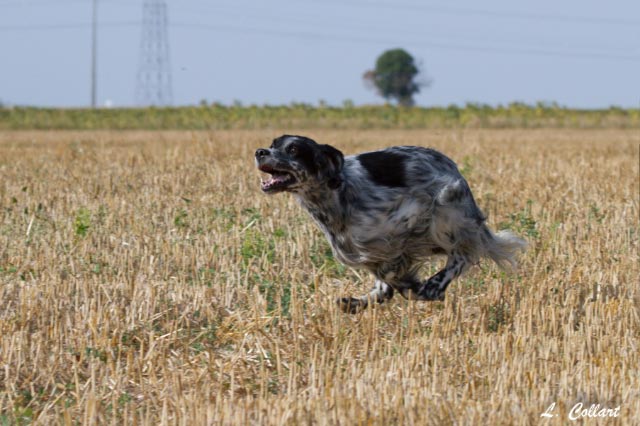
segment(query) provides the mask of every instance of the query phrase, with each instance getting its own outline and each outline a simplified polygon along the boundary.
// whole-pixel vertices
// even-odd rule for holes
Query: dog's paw
[[[367,304],[361,300],[357,298],[349,297],[339,298],[335,301],[344,313],[355,314],[365,309]]]

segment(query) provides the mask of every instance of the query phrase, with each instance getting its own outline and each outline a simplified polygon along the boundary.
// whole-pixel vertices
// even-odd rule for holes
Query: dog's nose
[[[269,150],[260,148],[261,149],[256,150],[255,154],[256,158],[258,158],[270,155],[270,154]]]

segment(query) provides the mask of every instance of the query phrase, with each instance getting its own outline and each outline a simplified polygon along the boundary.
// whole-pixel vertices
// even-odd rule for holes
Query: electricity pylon
[[[164,0],[145,0],[143,6],[142,38],[141,39],[139,65],[137,75],[135,98],[136,104],[143,106],[166,106],[172,104],[172,90],[171,71],[169,55],[168,20],[167,6]]]

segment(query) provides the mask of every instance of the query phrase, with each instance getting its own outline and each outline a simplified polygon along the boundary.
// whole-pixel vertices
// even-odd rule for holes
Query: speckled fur
[[[338,150],[327,145],[320,145],[305,137],[285,135],[275,140],[270,149],[256,152],[256,165],[270,164],[290,173],[296,178],[296,183],[286,188],[310,214],[327,238],[337,259],[347,265],[368,270],[377,278],[373,289],[364,296],[338,299],[340,306],[345,312],[357,312],[373,301],[380,303],[390,299],[397,292],[411,300],[442,300],[449,283],[482,258],[489,257],[503,267],[515,267],[515,255],[527,245],[523,240],[505,230],[495,234],[485,225],[485,217],[477,206],[467,183],[452,160],[435,150],[412,146],[400,146],[370,153],[344,157]],[[428,280],[418,278],[419,268],[433,255],[447,255],[447,265]]]

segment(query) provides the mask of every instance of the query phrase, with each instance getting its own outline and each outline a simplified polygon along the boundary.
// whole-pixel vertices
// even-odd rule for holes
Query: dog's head
[[[259,170],[271,176],[262,182],[261,189],[267,193],[273,193],[285,191],[301,193],[310,190],[318,189],[323,186],[334,190],[342,184],[341,173],[344,158],[341,152],[329,145],[321,145],[309,138],[302,136],[283,135],[273,141],[270,148],[261,148],[256,151],[255,156],[256,164]]]

